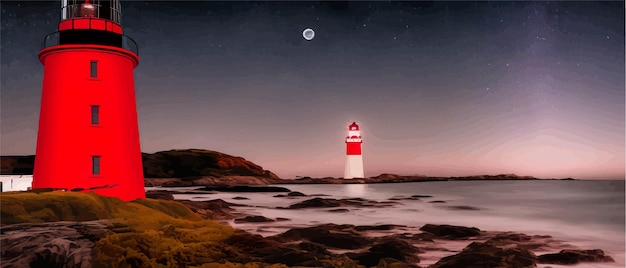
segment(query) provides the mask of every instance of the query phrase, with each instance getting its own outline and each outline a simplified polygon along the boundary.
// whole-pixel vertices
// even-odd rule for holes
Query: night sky
[[[138,42],[141,63],[134,71],[142,152],[152,152],[171,149],[204,148],[244,157],[285,178],[300,176],[342,176],[345,160],[345,135],[352,120],[362,125],[365,176],[389,173],[440,176],[511,173],[538,177],[624,179],[625,107],[624,2],[357,2],[337,3],[303,2],[153,2],[122,1],[122,23],[125,33]],[[36,57],[45,35],[55,31],[60,17],[59,2],[1,2],[1,155],[23,155],[35,153],[43,68]],[[309,42],[301,36],[304,29],[314,28],[315,38]]]

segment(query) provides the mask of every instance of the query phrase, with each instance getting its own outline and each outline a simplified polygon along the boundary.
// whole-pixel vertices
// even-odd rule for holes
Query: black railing
[[[55,32],[47,35],[44,39],[42,47],[47,48],[52,46],[68,44],[85,44],[106,45],[123,48],[132,52],[139,55],[138,51],[138,47],[135,41],[131,38],[125,35],[118,35],[122,38],[119,40],[112,40],[108,39],[103,42],[103,39],[91,38],[86,38],[82,40],[75,38],[68,38],[62,39],[60,32]]]

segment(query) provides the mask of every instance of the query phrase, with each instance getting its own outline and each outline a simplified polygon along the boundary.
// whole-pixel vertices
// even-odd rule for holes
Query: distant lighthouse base
[[[347,158],[346,162],[344,179],[360,178],[364,178],[363,160],[362,155],[348,155]]]

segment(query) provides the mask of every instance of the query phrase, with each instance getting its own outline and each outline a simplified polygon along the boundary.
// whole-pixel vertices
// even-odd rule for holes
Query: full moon
[[[305,39],[309,41],[313,39],[315,35],[315,33],[312,29],[308,28],[304,30],[302,34]]]

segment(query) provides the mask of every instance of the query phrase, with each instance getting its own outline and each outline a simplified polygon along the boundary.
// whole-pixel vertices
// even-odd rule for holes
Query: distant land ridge
[[[433,177],[422,175],[400,175],[384,173],[373,177],[348,179],[328,177],[320,178],[302,177],[295,179],[282,179],[270,171],[242,157],[234,156],[215,151],[199,149],[185,149],[177,150],[162,151],[151,154],[142,152],[143,168],[146,186],[198,186],[213,185],[228,186],[251,185],[286,184],[351,184],[374,183],[387,183],[439,181],[478,180],[536,180],[539,179],[531,176],[520,176],[513,174],[485,175],[454,177]],[[35,155],[27,156],[0,156],[1,169],[0,174],[7,175],[31,175],[33,170]],[[570,177],[562,180],[572,180]]]

